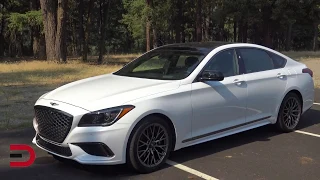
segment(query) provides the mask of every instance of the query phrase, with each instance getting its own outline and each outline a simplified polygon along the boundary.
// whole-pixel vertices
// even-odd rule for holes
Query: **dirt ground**
[[[0,81],[0,129],[12,129],[22,127],[32,127],[33,110],[33,106],[36,100],[43,94],[69,82],[100,74],[109,73],[121,67],[117,65],[112,66],[108,65],[99,66],[74,63],[70,63],[66,65],[61,65],[50,63],[34,61],[36,62],[30,62],[7,64],[0,63],[0,72],[1,76]],[[315,87],[320,88],[320,58],[312,56],[297,59],[304,63],[313,71],[314,75]]]
[[[305,63],[308,67],[309,68],[313,71],[315,87],[320,88],[320,58],[313,58],[311,59],[306,59],[302,61],[301,62]]]

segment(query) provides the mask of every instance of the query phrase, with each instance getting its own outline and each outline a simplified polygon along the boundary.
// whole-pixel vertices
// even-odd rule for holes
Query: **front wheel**
[[[300,98],[294,93],[290,93],[288,94],[287,94],[283,101],[279,110],[278,117],[276,125],[278,128],[279,129],[284,132],[290,132],[294,131],[300,120],[301,115],[302,111],[302,104]]]
[[[165,162],[168,157],[170,152],[172,148],[172,133],[168,124],[166,121],[156,116],[150,116],[145,119],[140,123],[137,126],[132,133],[133,133],[132,137],[130,138],[128,150],[127,154],[128,156],[128,163],[137,171],[141,173],[149,173],[158,170]]]

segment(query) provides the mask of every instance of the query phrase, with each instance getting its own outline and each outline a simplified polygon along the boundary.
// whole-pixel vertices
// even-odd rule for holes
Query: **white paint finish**
[[[206,180],[218,180],[218,179],[208,175],[196,170],[183,165],[170,160],[167,160],[166,163],[172,166],[184,171],[197,176]]]
[[[287,57],[267,48],[256,45],[244,44],[229,44],[215,49],[204,59],[190,76],[182,80],[168,81],[116,76],[111,74],[94,77],[68,84],[52,91],[44,95],[37,101],[36,105],[52,107],[49,102],[55,102],[59,104],[56,108],[74,115],[72,127],[66,139],[62,144],[66,145],[73,142],[93,142],[100,141],[106,144],[117,155],[112,159],[94,158],[72,146],[72,152],[77,155],[70,158],[85,164],[120,164],[126,162],[126,148],[129,137],[135,125],[146,116],[155,113],[166,115],[172,122],[176,133],[175,150],[215,139],[264,125],[274,123],[282,100],[288,91],[295,90],[301,92],[305,110],[313,105],[314,98],[313,94],[314,88],[312,78],[307,74],[302,74],[302,69],[306,67],[304,64],[294,61]],[[259,48],[270,51],[288,59],[288,63],[283,70],[275,70],[225,78],[223,82],[212,82],[206,83],[200,82],[194,83],[195,78],[205,65],[215,54],[224,49],[243,46]],[[79,121],[82,116],[90,111],[96,111],[122,105],[135,105],[134,109],[110,127],[87,127],[81,128],[77,127]],[[223,132],[184,143],[182,141],[196,136],[234,126],[266,116],[272,116],[272,118],[243,126]],[[276,77],[279,72],[287,73],[287,79],[283,80]],[[236,79],[244,80],[243,87],[232,83]]]
[[[272,70],[247,74],[245,74],[248,93],[247,104],[247,120],[248,122],[273,115],[276,109],[279,102],[281,102],[286,88],[288,75],[286,71],[282,69],[276,69]],[[284,78],[277,78],[278,74],[284,75]]]
[[[320,105],[320,103],[312,103],[315,105]]]
[[[243,75],[237,75],[239,76],[229,77],[220,82],[197,82],[192,84],[192,91],[191,95],[193,111],[192,132],[194,137],[222,129],[237,125],[242,124],[246,122],[246,109],[247,89]],[[240,85],[236,84],[235,79],[244,82],[244,83]]]
[[[128,104],[132,104],[136,106],[135,110],[130,113],[130,118],[126,119],[120,122],[126,121],[132,123],[133,126],[139,122],[143,118],[150,114],[159,113],[169,117],[175,126],[176,137],[176,141],[175,150],[185,147],[185,144],[181,142],[186,139],[191,138],[192,129],[191,125],[192,119],[192,112],[191,97],[190,99],[191,93],[191,84],[186,85],[182,85],[177,89],[141,98],[125,103]]]
[[[320,139],[320,135],[316,134],[303,131],[298,130],[294,131],[301,134],[309,135],[310,136],[319,137]]]
[[[77,81],[66,85],[56,89],[50,92],[42,98],[50,100],[55,100],[78,106],[91,111],[94,111],[100,108],[105,108],[119,106],[128,101],[154,94],[175,89],[179,87],[180,81],[168,81],[147,79],[137,78],[133,78],[121,76],[117,76],[112,74],[108,74]]]

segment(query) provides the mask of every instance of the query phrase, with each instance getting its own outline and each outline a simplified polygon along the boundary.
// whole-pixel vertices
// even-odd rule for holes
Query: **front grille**
[[[69,147],[63,147],[52,144],[44,140],[38,135],[36,137],[36,141],[38,145],[47,150],[63,156],[71,156],[72,154],[72,153]]]
[[[43,137],[47,139],[55,142],[62,143],[68,134],[71,128],[73,119],[73,116],[64,112],[52,108],[41,106],[36,106],[34,107],[35,111],[35,116],[38,126],[38,133]]]

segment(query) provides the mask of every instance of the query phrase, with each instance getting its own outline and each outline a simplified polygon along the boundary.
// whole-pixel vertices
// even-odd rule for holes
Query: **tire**
[[[290,93],[286,95],[280,107],[279,111],[276,125],[279,130],[283,132],[291,132],[295,130],[300,120],[301,115],[302,111],[302,104],[300,98],[294,93]]]
[[[156,116],[149,116],[136,125],[132,133],[128,142],[127,155],[128,164],[136,171],[140,173],[148,173],[153,172],[161,168],[161,167],[165,162],[169,155],[169,154],[172,149],[172,139],[173,135],[167,122],[161,118]]]

